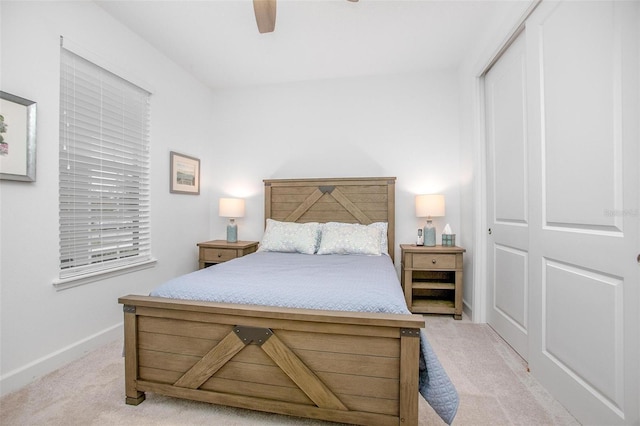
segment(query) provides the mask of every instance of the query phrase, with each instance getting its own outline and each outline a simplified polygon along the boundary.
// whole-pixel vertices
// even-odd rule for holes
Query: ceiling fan
[[[275,28],[276,14],[276,0],[253,0],[254,11],[259,32],[261,33],[266,33],[273,32]],[[359,0],[347,0],[352,2],[356,2]]]

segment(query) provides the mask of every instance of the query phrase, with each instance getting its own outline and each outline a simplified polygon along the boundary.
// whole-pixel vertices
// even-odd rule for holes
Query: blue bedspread
[[[388,256],[322,255],[311,255],[292,253],[259,252],[175,278],[160,286],[152,292],[152,296],[180,299],[297,308],[345,311],[409,314],[393,263]],[[459,402],[457,392],[428,342],[425,333],[421,329],[420,393],[446,423],[450,424],[455,416]]]

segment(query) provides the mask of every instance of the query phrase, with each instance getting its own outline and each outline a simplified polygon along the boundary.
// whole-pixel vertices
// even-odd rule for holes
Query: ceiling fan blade
[[[259,32],[262,33],[266,33],[273,32],[275,28],[276,14],[276,0],[253,0],[254,10],[256,20]]]

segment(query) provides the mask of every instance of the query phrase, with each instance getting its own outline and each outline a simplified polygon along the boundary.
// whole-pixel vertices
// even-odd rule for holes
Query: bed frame
[[[418,315],[379,314],[280,308],[180,300],[132,295],[118,299],[124,306],[125,374],[126,404],[136,405],[144,401],[146,392],[274,413],[362,425],[418,425],[418,405],[419,329],[424,327],[424,319]],[[265,180],[265,218],[295,222],[328,221],[363,223],[389,221],[389,254],[394,257],[394,198],[395,178],[341,178],[328,179]]]

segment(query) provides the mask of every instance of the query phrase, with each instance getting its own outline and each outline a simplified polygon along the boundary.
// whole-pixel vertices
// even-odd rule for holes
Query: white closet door
[[[528,190],[528,148],[526,132],[526,55],[524,34],[521,34],[485,75],[485,100],[487,155],[487,214],[489,235],[487,241],[487,321],[524,359],[528,358],[528,302],[528,241],[529,237]]]
[[[639,424],[639,354],[639,266],[636,259],[639,241],[638,188],[639,95],[638,38],[638,2],[614,2],[567,1],[543,3],[527,21],[528,78],[530,162],[530,219],[529,262],[531,287],[529,365],[534,376],[583,424]]]

